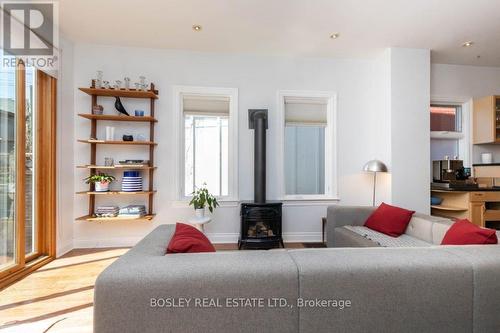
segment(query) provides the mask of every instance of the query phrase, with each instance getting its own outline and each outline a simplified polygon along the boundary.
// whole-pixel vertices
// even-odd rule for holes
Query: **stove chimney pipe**
[[[268,127],[267,115],[268,109],[249,109],[249,128],[254,130],[254,199],[255,203],[266,203],[266,130]]]

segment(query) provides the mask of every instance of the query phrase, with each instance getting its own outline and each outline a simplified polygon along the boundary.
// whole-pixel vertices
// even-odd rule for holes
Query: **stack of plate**
[[[122,183],[122,191],[125,192],[135,192],[142,191],[142,176],[140,176],[140,172],[138,171],[125,171],[123,176]]]

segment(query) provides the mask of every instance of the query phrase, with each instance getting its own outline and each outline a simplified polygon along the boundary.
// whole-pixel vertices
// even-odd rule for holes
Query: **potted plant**
[[[87,184],[89,184],[94,183],[96,192],[104,192],[109,191],[109,184],[116,179],[115,178],[114,176],[99,172],[99,173],[90,176],[84,179]]]
[[[214,209],[219,206],[216,197],[209,193],[205,183],[203,186],[192,193],[193,197],[188,205],[193,205],[195,210],[195,214],[196,218],[203,218],[205,215],[205,207],[208,206],[209,211],[213,214]]]

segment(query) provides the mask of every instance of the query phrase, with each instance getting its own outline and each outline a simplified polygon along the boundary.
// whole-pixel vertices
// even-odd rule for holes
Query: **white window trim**
[[[214,96],[229,97],[229,130],[228,137],[229,141],[228,158],[229,163],[228,170],[229,175],[228,184],[228,195],[218,197],[219,200],[228,202],[239,201],[238,182],[238,88],[232,88],[207,87],[189,86],[173,86],[173,99],[174,121],[174,126],[176,145],[175,155],[178,161],[175,165],[176,172],[175,173],[175,198],[182,202],[187,202],[191,198],[184,195],[184,131],[183,98],[184,95]]]
[[[281,172],[278,171],[281,200],[286,201],[303,201],[307,200],[316,201],[325,201],[329,200],[334,201],[340,200],[338,196],[338,187],[337,146],[338,142],[337,137],[337,94],[333,92],[317,91],[308,91],[280,90],[277,94],[278,118],[278,162],[277,160],[278,167]],[[316,98],[325,98],[327,101],[327,126],[325,132],[325,194],[321,195],[287,195],[285,187],[285,168],[284,164],[285,150],[285,97]]]
[[[431,96],[431,105],[461,105],[462,109],[462,133],[439,131],[429,132],[432,139],[459,139],[459,155],[463,161],[465,167],[466,166],[471,165],[472,149],[472,133],[471,129],[472,119],[472,98],[460,96]]]

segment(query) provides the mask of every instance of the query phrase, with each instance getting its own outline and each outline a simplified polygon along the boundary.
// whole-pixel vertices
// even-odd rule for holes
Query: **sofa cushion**
[[[426,242],[414,237],[404,234],[398,237],[392,237],[363,226],[345,226],[345,228],[377,244],[382,247],[427,247],[433,244]]]
[[[421,217],[413,216],[408,225],[407,229],[405,230],[405,234],[410,236],[427,242],[432,244],[432,228],[433,222],[428,219]]]
[[[491,229],[483,228],[477,226],[471,223],[468,219],[456,221],[448,230],[444,236],[441,245],[461,245],[484,244],[497,244],[498,242],[497,236],[495,230]]]
[[[168,245],[166,253],[168,254],[173,253],[188,253],[211,252],[215,252],[215,248],[204,234],[193,226],[181,223],[176,224],[175,232]]]
[[[444,236],[453,223],[453,221],[449,220],[447,221],[442,221],[433,223],[432,228],[432,243],[435,245],[440,245],[444,237]]]
[[[412,216],[415,212],[383,203],[369,216],[364,225],[369,228],[376,231],[395,237],[399,236],[404,233]]]
[[[335,228],[334,236],[335,240],[334,241],[334,247],[380,247],[381,245],[353,231],[352,231],[345,227]]]
[[[460,257],[439,248],[428,248],[385,248],[355,249],[351,248],[288,250],[298,268],[300,297],[311,300],[318,299],[349,300],[351,304],[350,308],[314,307],[300,307],[299,332],[422,332],[472,332],[472,321],[473,273],[469,263]]]

